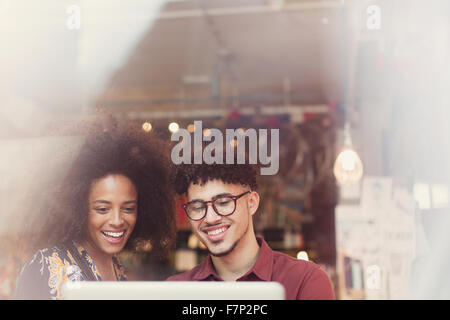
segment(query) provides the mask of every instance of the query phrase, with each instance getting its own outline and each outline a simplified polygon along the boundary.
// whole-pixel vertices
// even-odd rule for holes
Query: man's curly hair
[[[50,247],[71,240],[78,240],[82,238],[86,225],[88,213],[88,197],[92,182],[109,174],[122,174],[130,179],[138,191],[137,219],[135,227],[126,245],[129,249],[134,248],[143,240],[150,242],[154,255],[162,256],[167,253],[168,249],[172,246],[176,230],[173,189],[170,183],[170,161],[167,145],[151,133],[145,133],[142,129],[127,126],[123,128],[114,127],[106,130],[101,128],[94,130],[87,135],[83,146],[73,165],[53,198],[48,217],[44,223],[43,228],[37,238],[36,247]]]
[[[180,195],[185,194],[191,184],[203,185],[212,180],[219,180],[227,184],[238,184],[248,186],[253,190],[257,190],[257,175],[258,165],[249,164],[248,159],[248,153],[245,154],[245,164],[237,164],[237,151],[234,155],[234,164],[226,164],[225,152],[224,151],[222,164],[215,163],[211,164],[201,163],[203,164],[181,164],[175,166],[173,177],[173,182],[176,193]]]

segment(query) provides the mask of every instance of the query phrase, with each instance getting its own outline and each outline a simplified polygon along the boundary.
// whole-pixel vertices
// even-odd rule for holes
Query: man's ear
[[[248,196],[248,206],[250,214],[250,215],[254,215],[256,212],[259,206],[260,198],[259,194],[255,191],[252,191]]]

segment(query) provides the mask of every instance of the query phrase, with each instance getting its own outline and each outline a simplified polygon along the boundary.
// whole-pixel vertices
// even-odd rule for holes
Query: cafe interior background
[[[319,264],[330,275],[337,299],[450,299],[448,231],[449,222],[450,134],[449,58],[450,6],[449,1],[315,0],[72,0],[52,1],[0,0],[0,299],[10,298],[20,266],[27,259],[16,250],[28,235],[23,231],[22,222],[32,215],[45,214],[46,187],[56,182],[70,166],[71,156],[83,141],[83,129],[98,118],[138,124],[147,132],[154,131],[169,142],[171,133],[181,128],[194,132],[193,120],[202,120],[203,135],[209,135],[207,128],[238,129],[241,135],[249,128],[280,129],[280,167],[277,175],[261,177],[260,191],[263,201],[255,219],[256,233],[264,236],[273,249]],[[173,273],[190,269],[208,254],[190,231],[187,219],[179,207],[177,247],[165,261],[153,258],[150,247],[143,247],[138,253],[124,252],[120,255],[132,280],[162,280]]]

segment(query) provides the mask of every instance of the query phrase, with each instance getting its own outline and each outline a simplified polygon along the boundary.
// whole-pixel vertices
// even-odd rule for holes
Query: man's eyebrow
[[[222,193],[217,195],[216,195],[212,197],[212,200],[214,200],[220,197],[225,196],[231,196],[231,193]]]
[[[222,194],[218,194],[212,197],[211,200],[215,200],[216,199],[223,196],[229,196],[232,194],[230,193],[220,193]],[[202,202],[206,200],[200,199],[194,199],[190,201],[189,202],[189,203],[194,202],[198,202],[198,201]]]

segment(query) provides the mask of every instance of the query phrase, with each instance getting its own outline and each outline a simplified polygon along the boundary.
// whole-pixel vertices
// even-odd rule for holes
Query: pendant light
[[[336,158],[333,171],[336,178],[339,184],[344,185],[351,184],[355,184],[359,182],[363,175],[363,165],[361,160],[358,154],[354,149],[352,143],[349,123],[347,122],[344,129],[344,144],[343,148]]]

